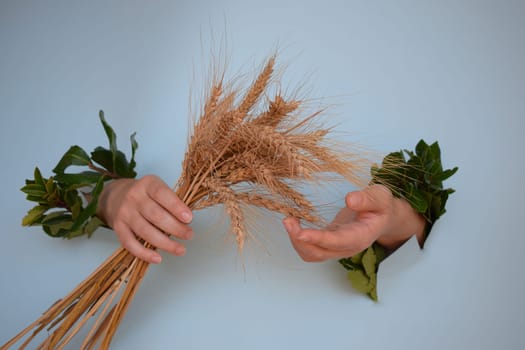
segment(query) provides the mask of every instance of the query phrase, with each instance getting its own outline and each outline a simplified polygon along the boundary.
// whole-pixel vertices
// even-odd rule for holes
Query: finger
[[[358,243],[345,249],[340,249],[340,246],[337,250],[328,249],[318,245],[304,242],[294,238],[293,236],[290,236],[291,241],[294,248],[305,262],[319,262],[331,259],[338,259],[350,257],[366,249],[370,246],[372,242],[364,240],[365,243]]]
[[[292,239],[291,241],[294,248],[303,261],[308,262],[322,262],[334,258],[335,254],[319,247],[300,242]]]
[[[162,231],[173,235],[181,239],[192,239],[193,233],[191,227],[181,222],[174,217],[163,207],[154,201],[149,201],[143,204],[143,206],[140,210],[140,212],[144,217],[148,221]]]
[[[320,247],[325,249],[337,251],[343,251],[360,244],[360,235],[353,232],[346,228],[344,234],[338,231],[314,230],[304,230],[297,238],[299,241]]]
[[[340,256],[343,253],[330,251],[321,247],[306,243],[298,239],[304,232],[300,225],[298,220],[295,218],[288,218],[283,221],[283,223],[289,235],[292,245],[297,252],[300,257],[306,262],[320,262]]]
[[[375,212],[384,210],[385,206],[390,204],[393,197],[391,191],[386,187],[382,185],[373,185],[361,191],[356,191],[348,193],[345,200],[347,207],[351,209],[359,212],[368,211],[375,211]]]
[[[308,243],[303,242],[296,239],[292,236],[290,236],[291,241],[294,248],[302,259],[306,262],[320,262],[325,261],[331,259],[347,257],[351,255],[355,254],[355,252],[346,250],[347,251],[332,250],[326,249],[319,246]]]
[[[165,183],[161,180],[157,178],[153,180],[148,178],[147,181],[151,181],[151,184],[147,188],[147,194],[154,200],[158,203],[179,220],[184,223],[190,223],[192,219],[192,212]]]
[[[312,229],[302,229],[297,219],[293,218],[285,219],[284,224],[291,238],[298,242],[307,243],[324,249],[338,251],[344,251],[350,249],[355,246],[361,247],[361,234],[358,232],[352,232],[350,228],[346,226],[344,234],[339,231],[316,230]]]
[[[283,224],[290,237],[297,237],[302,230],[302,228],[298,219],[294,217],[288,217],[283,220]]]
[[[161,249],[176,255],[180,256],[185,254],[185,247],[178,242],[171,240],[166,234],[161,231],[140,215],[136,215],[133,220],[131,224],[131,229],[135,234],[159,249]]]
[[[115,230],[118,234],[117,236],[122,246],[134,256],[142,260],[155,264],[159,264],[162,260],[161,255],[157,252],[151,249],[146,248],[143,244],[138,241],[133,233],[127,226],[123,225],[116,225]]]
[[[325,255],[329,257],[342,256],[349,256],[359,252],[365,249],[373,243],[375,236],[370,234],[373,232],[371,227],[365,223],[354,222],[350,225],[346,225],[334,231],[328,230],[302,229],[297,219],[294,221],[288,221],[284,224],[289,227],[288,231],[290,238],[297,242],[310,245],[325,250]]]

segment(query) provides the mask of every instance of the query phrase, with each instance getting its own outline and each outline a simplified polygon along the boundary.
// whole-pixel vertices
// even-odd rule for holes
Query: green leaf
[[[371,276],[371,275],[376,273],[377,268],[376,261],[377,263],[377,258],[375,254],[374,250],[372,246],[370,246],[370,247],[366,249],[364,254],[363,255],[362,262],[366,275]]]
[[[91,154],[92,159],[110,172],[113,173],[119,177],[129,178],[133,178],[136,176],[136,172],[133,170],[134,166],[128,162],[124,153],[117,150],[115,154],[112,154],[112,152],[106,149],[101,147],[97,147]]]
[[[64,195],[63,194],[63,199],[68,209],[71,213],[73,219],[76,219],[80,213],[82,209],[82,199],[79,194],[78,191],[74,190],[69,190],[71,191],[66,191]]]
[[[343,259],[339,259],[338,261],[344,268],[348,270],[352,270],[355,269],[356,264],[354,264],[351,260],[351,258],[341,258]]]
[[[368,296],[373,300],[377,302],[378,301],[377,290],[377,275],[373,275],[370,279],[370,283],[373,285],[372,289],[368,292]]]
[[[91,158],[97,163],[103,167],[110,172],[114,172],[114,168],[113,155],[111,151],[105,148],[99,146],[92,152],[91,153]]]
[[[34,182],[39,185],[44,186],[46,180],[42,177],[41,173],[38,167],[35,167],[34,174]]]
[[[19,190],[30,196],[38,197],[42,198],[47,192],[45,187],[38,184],[29,184],[24,186]]]
[[[427,143],[422,139],[421,139],[415,147],[416,155],[422,158],[425,158],[429,147]]]
[[[40,196],[34,196],[28,195],[26,198],[28,201],[37,202],[42,205],[48,204],[48,201],[44,198]]]
[[[429,153],[432,158],[436,160],[440,163],[441,155],[441,153],[439,145],[437,141],[436,141],[429,146]]]
[[[29,210],[28,212],[24,218],[22,220],[22,225],[25,226],[29,226],[40,223],[40,219],[42,218],[44,213],[49,209],[49,207],[40,205],[38,205]]]
[[[356,254],[351,257],[350,258],[351,262],[355,264],[361,264],[364,251],[363,251]]]
[[[352,287],[359,291],[360,292],[365,293],[369,293],[373,287],[370,282],[370,278],[361,270],[350,270],[347,275],[349,280],[350,280]]]
[[[63,174],[66,168],[72,165],[82,166],[86,166],[90,163],[90,159],[88,154],[80,147],[75,145],[76,146],[71,146],[69,150],[65,153],[57,165],[52,171],[56,174]]]
[[[402,152],[398,151],[394,152],[389,153],[386,157],[384,157],[383,161],[386,165],[390,165],[395,164],[393,165],[401,164],[405,162],[405,158]]]
[[[449,178],[453,175],[458,171],[458,167],[454,167],[453,169],[449,169],[445,170],[440,174],[439,173],[436,177],[441,181],[443,181]]]
[[[116,134],[113,129],[106,121],[104,116],[104,112],[101,110],[99,113],[99,117],[108,138],[110,151],[113,157],[112,162],[112,164],[115,164],[115,160],[117,148],[117,144],[116,141],[117,137]]]
[[[54,191],[56,192],[45,194],[47,195],[43,196],[43,200],[51,206],[59,206],[59,205],[61,202],[59,194],[57,192],[59,191]]]
[[[130,137],[131,146],[132,150],[132,154],[131,159],[129,165],[130,168],[133,172],[136,165],[135,156],[136,151],[138,148],[138,143],[135,138],[136,133],[133,133]]]
[[[88,237],[92,237],[91,236],[94,232],[94,231],[100,227],[105,225],[103,221],[97,217],[95,216],[93,217],[92,217],[90,221],[84,226],[83,233],[88,235]]]
[[[116,151],[115,164],[115,173],[120,177],[130,178],[134,178],[136,175],[132,168],[128,162],[124,153],[120,151]]]
[[[103,188],[104,182],[104,178],[101,178],[91,193],[91,200],[89,204],[82,210],[76,219],[72,227],[71,226],[71,231],[74,231],[80,228],[84,223],[88,219],[96,214],[97,207],[98,203],[98,198]]]
[[[52,237],[63,237],[72,231],[69,231],[73,221],[64,219],[59,221],[47,224],[43,224],[43,229],[45,233]]]
[[[53,177],[50,177],[45,184],[45,189],[48,194],[52,194],[56,192],[57,188]]]
[[[410,175],[408,178],[413,178],[417,179],[421,177],[421,176],[425,171],[425,165],[423,159],[415,155],[408,159],[407,163]]]
[[[80,214],[82,210],[82,201],[80,197],[78,196],[76,201],[70,206],[69,205],[69,210],[71,211],[73,219],[76,219]]]
[[[72,174],[65,174],[67,173],[58,174],[54,177],[56,181],[66,186],[70,189],[77,188],[97,183],[103,175],[97,172],[91,171],[84,171],[84,172]]]
[[[68,211],[64,210],[58,210],[60,211],[56,211],[52,212],[44,217],[42,221],[42,224],[51,225],[66,221],[71,221],[72,216],[71,215]]]
[[[84,235],[84,233],[83,228],[80,228],[75,231],[67,230],[66,231],[62,236],[63,238],[70,239]]]
[[[423,193],[418,189],[411,183],[407,183],[407,199],[408,201],[415,210],[420,213],[424,213],[427,209],[428,207],[428,203]]]
[[[374,243],[372,246],[374,250],[376,256],[377,262],[376,261],[377,266],[385,259],[387,255],[384,247],[377,243]],[[377,270],[376,268],[376,274],[377,272],[378,268]]]

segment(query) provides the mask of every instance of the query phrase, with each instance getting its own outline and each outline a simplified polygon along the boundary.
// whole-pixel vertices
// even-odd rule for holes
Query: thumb
[[[347,205],[349,209],[359,212],[367,211],[371,211],[375,212],[380,211],[389,203],[392,196],[391,191],[386,187],[382,185],[373,185],[361,190],[348,193],[345,199]]]
[[[301,231],[301,227],[298,219],[293,217],[288,217],[283,220],[283,224],[285,228],[289,235],[294,235]]]

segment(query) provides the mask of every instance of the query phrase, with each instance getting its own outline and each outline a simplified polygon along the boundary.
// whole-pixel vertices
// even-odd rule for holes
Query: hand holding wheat
[[[97,213],[115,232],[122,246],[135,256],[150,263],[157,264],[161,262],[161,255],[154,249],[148,249],[138,241],[139,237],[150,243],[156,248],[178,256],[185,255],[185,249],[180,240],[192,239],[193,231],[188,224],[192,218],[192,212],[177,196],[163,180],[153,175],[147,175],[140,179],[122,179],[114,181],[106,186],[100,197]],[[178,239],[174,240],[168,237],[165,232]]]

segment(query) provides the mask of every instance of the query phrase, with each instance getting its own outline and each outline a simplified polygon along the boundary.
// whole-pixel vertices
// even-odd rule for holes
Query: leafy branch
[[[386,257],[386,252],[384,248],[375,242],[374,244],[365,250],[349,258],[340,259],[339,262],[344,268],[348,270],[348,278],[353,288],[360,292],[368,295],[372,300],[376,301],[378,300],[377,291],[377,278],[378,266]]]
[[[443,188],[443,182],[457,172],[458,166],[451,169],[443,169],[441,158],[441,151],[438,142],[427,144],[424,140],[420,140],[415,148],[415,152],[407,150],[390,153],[383,159],[382,167],[375,167],[371,168],[372,182],[382,184],[391,189],[394,196],[406,199],[417,212],[423,215],[427,222],[425,240],[434,222],[446,212],[445,208],[449,195],[456,191],[451,188]]]
[[[135,133],[130,136],[132,157],[129,162],[125,154],[117,149],[116,141],[117,137],[113,129],[105,120],[103,111],[99,111],[99,117],[109,142],[109,148],[97,147],[89,154],[77,145],[71,146],[63,156],[53,170],[54,175],[48,178],[43,177],[37,166],[34,171],[34,178],[25,180],[25,186],[21,188],[28,200],[38,204],[28,211],[22,222],[22,226],[42,226],[44,231],[50,236],[55,237],[71,238],[86,234],[90,236],[96,229],[105,224],[96,215],[99,196],[106,181],[121,178],[134,178],[136,174],[135,169],[136,163],[134,158],[138,144],[135,139]],[[83,167],[87,169],[78,173],[65,173],[72,166]]]

